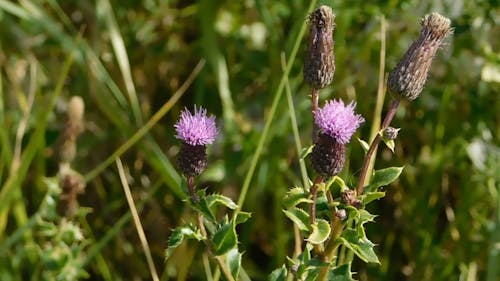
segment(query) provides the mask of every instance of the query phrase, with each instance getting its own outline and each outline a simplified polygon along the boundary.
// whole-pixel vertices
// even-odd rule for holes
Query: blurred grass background
[[[73,168],[87,176],[86,193],[80,197],[80,205],[93,208],[84,224],[88,244],[86,266],[92,280],[150,280],[150,274],[121,186],[117,168],[113,164],[100,173],[89,173],[132,136],[181,86],[201,59],[207,63],[184,95],[149,133],[122,156],[154,258],[163,280],[204,280],[199,245],[193,242],[180,247],[171,259],[164,263],[163,253],[172,228],[189,220],[190,212],[182,202],[181,178],[175,168],[175,157],[179,147],[173,128],[181,109],[201,104],[217,117],[223,133],[209,150],[210,166],[202,177],[201,186],[237,199],[282,74],[281,53],[288,55],[307,16],[308,1],[212,1],[125,1],[107,0],[85,1],[26,0],[12,1],[0,0],[0,179],[2,190],[0,212],[0,245],[34,215],[46,191],[43,178],[57,174],[57,140],[63,127],[66,103],[72,95],[82,95],[86,106],[86,130],[78,142],[77,160]],[[380,216],[368,228],[368,237],[377,244],[382,265],[367,265],[357,261],[354,266],[359,280],[500,280],[500,247],[499,205],[500,159],[499,136],[500,130],[500,2],[495,0],[385,1],[319,1],[331,6],[336,14],[336,71],[333,85],[321,92],[321,99],[334,98],[357,101],[357,109],[367,120],[358,137],[368,139],[378,83],[382,17],[387,22],[385,72],[389,72],[418,34],[420,17],[435,10],[451,19],[456,32],[438,54],[423,94],[415,102],[401,106],[392,125],[402,128],[393,156],[386,148],[379,150],[376,168],[405,165],[405,169],[399,181],[387,188],[387,196],[369,211]],[[288,188],[301,183],[298,163],[286,99],[282,96],[261,158],[256,169],[243,210],[254,213],[252,219],[238,228],[245,270],[255,280],[264,280],[271,271],[282,264],[293,249],[293,227],[282,213],[281,199]],[[34,234],[27,231],[22,240],[0,256],[1,280],[30,280],[38,262],[28,246]],[[302,65],[306,43],[304,39],[288,78],[293,95],[302,144],[310,145],[311,125],[309,89],[302,81]],[[351,146],[349,169],[342,172],[347,183],[354,185],[362,159],[362,148],[354,141]],[[75,60],[64,77],[64,64],[72,54]],[[17,137],[21,125],[26,126],[21,143]],[[56,89],[58,81],[65,81],[59,94]],[[53,94],[56,99],[54,107],[47,101]],[[19,142],[22,154],[14,148]]]

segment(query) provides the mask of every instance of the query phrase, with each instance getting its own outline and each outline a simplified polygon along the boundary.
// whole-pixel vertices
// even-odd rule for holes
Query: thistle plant
[[[394,98],[379,132],[370,144],[361,141],[366,152],[357,186],[349,186],[339,175],[345,165],[346,149],[352,136],[364,121],[363,117],[355,112],[355,101],[346,104],[341,100],[331,100],[326,102],[324,108],[318,108],[318,91],[332,83],[334,72],[333,36],[334,16],[329,6],[321,6],[310,15],[310,34],[304,69],[304,81],[313,87],[312,102],[314,125],[313,144],[304,155],[309,156],[312,167],[317,174],[310,187],[293,187],[284,198],[285,215],[292,220],[305,239],[300,255],[289,257],[286,265],[272,272],[269,280],[353,280],[352,261],[345,252],[350,252],[365,262],[380,263],[373,244],[367,237],[364,224],[374,221],[375,215],[371,214],[365,209],[368,204],[386,195],[380,188],[388,185],[399,177],[404,167],[391,167],[374,171],[370,181],[365,183],[369,170],[369,164],[379,143],[383,140],[391,148],[400,130],[389,126],[401,100],[414,100],[419,96],[423,89],[432,62],[444,39],[453,32],[448,19],[436,13],[425,16],[422,21],[422,29],[419,37],[412,45],[388,77],[388,88]]]
[[[220,194],[206,194],[206,190],[195,187],[195,177],[200,175],[206,168],[208,164],[207,157],[207,145],[212,144],[215,140],[219,132],[213,115],[208,116],[206,109],[194,106],[194,114],[186,109],[182,111],[179,121],[174,126],[176,130],[176,136],[181,142],[180,150],[177,159],[178,167],[185,177],[190,199],[185,201],[196,213],[197,223],[189,223],[174,229],[169,239],[169,243],[165,253],[167,260],[171,255],[173,250],[179,246],[184,240],[191,239],[204,242],[208,254],[216,263],[219,271],[220,269],[227,280],[238,280],[240,273],[242,253],[238,249],[238,240],[235,227],[250,218],[250,213],[240,212],[230,218],[227,213],[220,219],[217,213],[218,207],[223,206],[234,211],[238,206],[229,198]],[[206,261],[205,266],[206,277],[211,276],[212,271]],[[206,254],[203,259],[207,259]]]

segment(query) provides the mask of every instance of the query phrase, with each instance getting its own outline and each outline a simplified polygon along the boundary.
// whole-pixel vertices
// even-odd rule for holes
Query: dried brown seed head
[[[304,81],[315,88],[320,89],[326,87],[332,82],[335,70],[334,49],[334,44],[333,37],[335,22],[334,24],[335,16],[330,7],[322,5],[309,15],[309,22],[310,26],[308,47],[304,67]]]
[[[414,100],[419,96],[425,84],[430,67],[437,51],[442,45],[445,38],[454,32],[451,27],[449,19],[437,13],[433,13],[424,17],[421,22],[422,28],[419,37],[409,48],[403,57],[389,75],[388,82],[388,89],[393,94],[409,100]]]

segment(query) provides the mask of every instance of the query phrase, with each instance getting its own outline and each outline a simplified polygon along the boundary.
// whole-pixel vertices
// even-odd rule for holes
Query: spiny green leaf
[[[215,233],[213,237],[213,241],[214,249],[216,255],[223,255],[229,251],[233,248],[237,246],[237,236],[234,225],[231,223],[227,223],[219,226]]]
[[[311,243],[314,244],[320,244],[322,243],[329,237],[331,230],[329,223],[325,220],[321,219],[318,219],[312,226],[312,232],[308,238],[306,240]]]
[[[385,196],[385,192],[367,192],[363,194],[360,198],[363,203],[363,205],[365,205],[375,200],[377,200],[384,197]]]
[[[192,225],[186,225],[188,226],[179,227],[173,230],[173,231],[169,238],[167,250],[166,248],[165,253],[165,258],[168,259],[171,255],[174,249],[181,245],[185,238],[186,239],[195,239],[199,241],[204,240],[203,236],[197,228]]]
[[[205,196],[205,191],[200,189],[197,193],[200,199],[200,201],[198,202],[194,202],[188,199],[187,199],[190,205],[193,208],[197,211],[201,213],[207,219],[212,223],[216,223],[216,219],[215,216],[211,210],[209,205],[207,201],[207,196]]]
[[[234,224],[237,225],[246,222],[252,215],[252,213],[240,211],[237,215]]]
[[[233,210],[237,208],[238,206],[229,198],[223,195],[217,194],[213,194],[206,196],[206,200],[208,207],[212,208],[213,206],[222,205],[228,208]]]
[[[404,167],[392,167],[388,168],[375,171],[374,175],[369,186],[368,190],[372,191],[376,191],[379,187],[387,185],[391,183],[397,179],[400,175]]]
[[[337,176],[334,176],[326,185],[326,189],[331,191],[335,194],[339,193],[344,190],[348,188],[343,179]]]
[[[355,281],[352,277],[352,273],[351,271],[350,264],[344,264],[342,265],[337,267],[329,271],[327,276],[327,280],[332,281]]]
[[[239,280],[238,279],[241,266],[242,253],[238,253],[238,248],[233,248],[227,253],[226,258],[226,263],[228,267],[230,270],[231,274],[235,280]]]
[[[375,253],[373,248],[375,245],[369,240],[365,237],[359,236],[357,231],[350,229],[345,230],[340,238],[341,243],[351,250],[361,259],[366,262],[379,263],[378,257]]]
[[[309,193],[304,190],[306,189],[298,187],[295,187],[288,191],[283,200],[283,204],[287,210],[288,209],[289,209],[296,206],[301,203],[312,203],[312,200],[309,199]]]
[[[284,265],[280,268],[276,269],[269,275],[268,280],[271,281],[285,281],[287,277],[287,271]]]
[[[309,214],[302,210],[302,209],[297,208],[293,208],[289,210],[283,210],[286,216],[294,222],[300,230],[308,232],[309,230]]]

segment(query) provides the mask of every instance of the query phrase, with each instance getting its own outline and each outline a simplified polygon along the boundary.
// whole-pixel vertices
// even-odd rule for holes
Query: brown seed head
[[[335,16],[330,7],[322,5],[314,11],[313,11],[309,17],[310,26],[308,48],[304,65],[304,81],[315,88],[320,89],[326,87],[332,82],[335,70],[334,49],[334,45],[333,36],[335,24],[334,22]]]
[[[449,19],[437,13],[433,13],[424,17],[421,22],[422,28],[419,37],[409,48],[403,57],[389,75],[388,82],[388,89],[393,94],[409,100],[414,100],[420,95],[426,81],[430,67],[437,51],[442,45],[445,38],[453,33],[453,29],[451,28]]]

